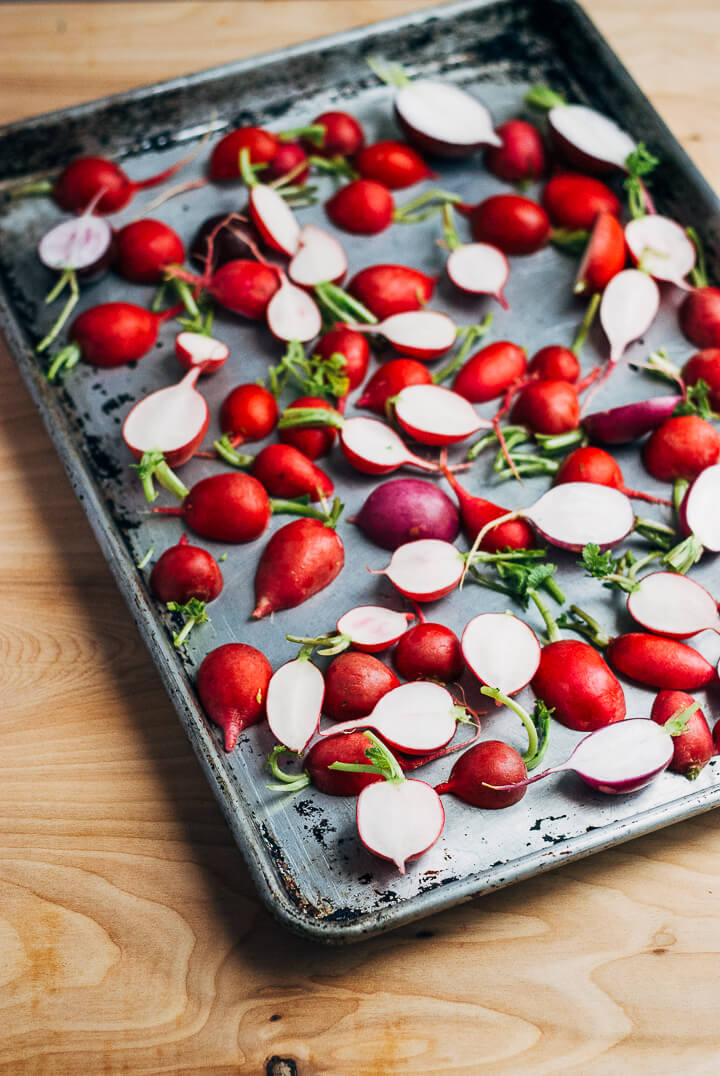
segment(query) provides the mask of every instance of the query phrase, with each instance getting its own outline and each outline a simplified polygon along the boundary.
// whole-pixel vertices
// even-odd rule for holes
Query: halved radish
[[[209,422],[209,409],[204,397],[194,388],[202,370],[196,367],[188,372],[178,384],[153,392],[134,405],[124,420],[122,434],[125,443],[136,458],[140,459],[145,453],[162,452],[168,467],[180,466],[189,460],[198,448],[207,430]]]
[[[509,278],[510,266],[506,255],[496,247],[486,243],[478,243],[464,244],[451,251],[446,263],[446,270],[449,278],[456,287],[469,294],[486,294],[496,299],[504,309],[508,309],[508,304],[503,294],[503,290]]]
[[[317,337],[322,330],[322,318],[318,307],[313,298],[305,291],[288,280],[284,273],[280,273],[280,286],[270,300],[266,310],[267,325],[275,337],[286,342],[293,340],[307,342]]]
[[[440,598],[451,592],[459,583],[465,567],[465,556],[450,543],[439,539],[422,539],[404,544],[396,549],[387,568],[376,573],[386,575],[398,590],[406,596],[419,602],[429,602]]]
[[[341,281],[347,272],[347,258],[341,245],[335,237],[315,225],[306,224],[299,233],[297,249],[288,267],[288,274],[295,283],[303,287],[313,287],[321,283]]]
[[[395,96],[395,110],[398,121],[409,141],[422,151],[449,158],[466,156],[485,146],[500,146],[503,142],[494,131],[492,118],[486,106],[468,92],[453,83],[431,79],[420,79],[413,81],[407,80]]]
[[[454,344],[457,334],[456,325],[449,316],[438,311],[420,310],[396,314],[374,325],[353,324],[349,326],[355,330],[383,336],[395,350],[404,355],[424,360],[430,360],[446,353]]]
[[[649,274],[636,269],[626,269],[613,276],[603,293],[599,313],[601,323],[610,344],[610,363],[615,365],[631,342],[642,336],[652,323],[659,309],[660,296],[657,284]]]
[[[447,445],[461,441],[482,429],[492,428],[492,421],[479,417],[471,403],[457,393],[437,385],[412,385],[403,388],[393,401],[395,417],[402,429],[420,443],[431,445]]]
[[[707,629],[720,633],[720,617],[716,601],[703,586],[683,575],[673,572],[662,571],[652,573],[642,578],[634,591],[629,594],[627,602],[628,613],[649,631],[674,638],[685,639]]]
[[[99,274],[109,265],[113,235],[111,226],[105,218],[86,212],[80,216],[68,219],[55,226],[41,238],[37,248],[40,261],[48,268],[56,272],[75,271],[79,276]]]
[[[534,676],[540,663],[541,647],[535,634],[530,627],[512,613],[481,613],[471,619],[465,627],[461,640],[463,655],[468,666],[481,683],[499,690],[502,694],[511,696],[524,688]]]
[[[337,631],[348,638],[355,649],[368,653],[377,653],[395,644],[408,628],[408,623],[415,618],[415,613],[404,613],[377,606],[360,606],[347,611],[337,622]]]
[[[681,507],[681,524],[686,533],[695,537],[703,548],[711,552],[720,552],[720,513],[717,508],[720,503],[720,464],[715,464],[703,470],[694,481],[688,490]]]
[[[203,333],[188,331],[183,331],[176,336],[175,343],[175,352],[179,362],[184,369],[189,370],[196,368],[204,375],[212,374],[221,368],[228,359],[230,352],[229,348],[226,344]]]
[[[292,210],[276,190],[265,184],[255,183],[249,190],[249,203],[250,215],[264,242],[274,250],[292,258],[297,252],[300,240],[301,230]]]
[[[573,290],[576,295],[594,295],[603,291],[612,279],[624,268],[626,261],[625,235],[622,226],[615,216],[608,212],[602,212],[597,216],[579,266]]]
[[[304,647],[297,658],[284,664],[274,672],[267,687],[266,708],[269,727],[278,741],[291,751],[302,753],[312,738],[318,726],[325,689],[323,674],[309,659],[312,650]]]
[[[547,117],[551,138],[569,163],[593,173],[603,173],[617,170],[627,171],[626,163],[628,156],[637,149],[637,143],[615,121],[591,108],[577,104],[562,104],[551,108]]]
[[[697,256],[695,248],[684,229],[672,219],[656,214],[651,214],[630,221],[625,227],[625,238],[632,257],[636,264],[655,279],[669,282],[686,291],[692,291],[692,285],[685,279],[695,266]]]

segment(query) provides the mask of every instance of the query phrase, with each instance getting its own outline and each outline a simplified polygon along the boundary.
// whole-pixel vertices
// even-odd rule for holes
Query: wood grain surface
[[[581,1075],[717,1073],[720,929],[720,837],[716,812],[370,942],[342,950],[326,950],[288,936],[261,908],[229,834],[19,377],[3,352],[0,368],[0,540],[3,600],[0,627],[0,1071],[3,1076],[97,1076],[116,1073],[218,1076],[275,1072],[345,1076],[406,1073]],[[237,3],[33,4],[0,6],[0,121],[7,121],[423,6],[420,0],[247,0]],[[588,0],[587,8],[710,180],[720,184],[720,100],[717,63],[720,23],[718,0]]]

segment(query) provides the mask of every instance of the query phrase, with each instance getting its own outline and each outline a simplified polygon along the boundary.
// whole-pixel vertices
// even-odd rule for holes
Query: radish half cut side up
[[[681,523],[688,534],[695,535],[703,548],[711,552],[720,552],[720,512],[717,508],[720,504],[720,464],[715,464],[702,471],[689,488],[681,509]]]
[[[180,364],[184,369],[189,370],[197,368],[201,374],[208,375],[214,373],[222,367],[229,357],[230,351],[226,344],[202,333],[183,331],[176,336],[175,343],[175,352]]]
[[[610,363],[616,363],[621,358],[629,344],[643,335],[652,323],[659,309],[660,297],[657,285],[649,274],[636,269],[626,269],[614,276],[603,292],[599,313],[601,323],[610,344]]]
[[[484,146],[501,146],[502,141],[493,129],[492,118],[487,108],[468,92],[451,83],[429,79],[421,79],[411,82],[398,91],[395,98],[395,108],[398,120],[409,141],[420,149],[445,157],[463,157]]]
[[[341,245],[334,236],[312,224],[308,224],[303,227],[299,235],[298,248],[288,267],[288,274],[295,283],[303,287],[312,287],[325,282],[340,282],[347,272],[347,258]]]
[[[407,861],[419,857],[437,842],[444,827],[445,813],[439,796],[429,784],[418,780],[405,780],[401,782],[382,781],[369,785],[361,791],[357,801],[356,822],[359,836],[363,844],[374,854],[395,864],[402,875]]]
[[[274,336],[280,340],[287,342],[294,340],[301,342],[311,341],[319,335],[322,327],[322,320],[320,312],[313,298],[301,288],[290,282],[282,273],[280,286],[268,303],[266,313],[267,323]]]
[[[252,218],[264,241],[273,249],[289,257],[293,257],[297,252],[300,239],[301,229],[292,210],[278,193],[271,187],[264,184],[256,184],[249,189],[249,206]]]
[[[401,546],[396,549],[387,568],[377,574],[385,574],[402,594],[419,602],[426,602],[438,599],[451,592],[459,583],[465,567],[465,558],[451,543],[438,539],[421,539]]]
[[[204,397],[196,391],[195,385],[201,371],[196,368],[189,371],[178,384],[152,393],[141,400],[130,410],[123,423],[122,436],[129,449],[139,459],[147,452],[160,451],[169,467],[179,466],[188,461],[197,449],[206,433],[209,422],[209,409]]]
[[[627,171],[626,163],[628,156],[638,148],[636,142],[610,118],[588,107],[575,104],[556,106],[550,109],[547,118],[553,136],[566,151],[568,157],[573,159],[579,166],[583,164],[590,170],[600,172],[616,170]]]
[[[420,443],[430,445],[447,445],[461,441],[481,430],[493,427],[490,420],[480,418],[469,401],[451,390],[435,385],[413,385],[402,389],[393,401],[395,417],[403,430]]]
[[[583,417],[582,425],[588,435],[594,440],[606,444],[623,444],[628,443],[651,432],[668,419],[682,399],[680,395],[667,395],[620,406],[600,412],[596,412]]]
[[[348,637],[355,649],[368,653],[380,652],[395,644],[408,628],[408,623],[416,617],[411,613],[403,613],[377,606],[359,606],[348,611],[337,622],[337,632]]]
[[[410,465],[425,471],[438,471],[438,466],[425,460],[411,452],[396,433],[390,427],[376,419],[358,417],[347,420],[342,427],[340,438],[341,449],[350,464],[362,473],[373,474],[388,474],[404,465]]]
[[[94,275],[89,271],[96,270],[99,274],[109,263],[109,256],[113,235],[111,226],[104,218],[85,213],[79,217],[74,217],[61,223],[53,228],[43,236],[38,245],[38,255],[41,262],[48,268],[58,272],[73,270],[79,274]]]
[[[449,351],[456,339],[457,331],[455,324],[449,316],[437,311],[420,310],[396,314],[374,325],[353,324],[348,326],[354,330],[383,336],[395,350],[403,355],[427,361],[439,357]]]
[[[369,716],[334,724],[327,729],[320,732],[321,737],[361,729],[373,729],[393,748],[409,754],[420,755],[438,750],[447,745],[455,735],[458,717],[466,715],[464,709],[456,705],[449,691],[439,684],[423,681],[403,684],[389,691],[378,702]]]
[[[451,252],[446,263],[446,271],[451,282],[462,291],[472,294],[486,294],[496,299],[504,309],[508,309],[508,304],[503,294],[503,290],[509,278],[510,266],[505,254],[492,245],[484,243],[472,243],[460,246]]]
[[[658,215],[649,215],[630,221],[625,228],[625,239],[633,259],[643,270],[655,279],[672,283],[684,290],[691,291],[693,286],[684,279],[696,265],[696,249],[683,228],[670,218]]]
[[[688,638],[702,631],[709,629],[720,633],[720,616],[716,602],[710,593],[698,583],[684,575],[673,572],[654,572],[642,578],[636,590],[629,594],[627,602],[628,613],[650,632],[680,639]]]
[[[308,654],[286,663],[276,670],[271,678],[267,689],[266,708],[269,727],[278,741],[291,751],[302,753],[312,738],[318,726],[325,691],[324,678],[319,669],[310,661]]]
[[[633,529],[635,518],[631,502],[624,493],[609,487],[583,482],[571,482],[552,487],[530,508],[519,513],[529,520],[550,543],[558,547],[578,552],[589,542],[595,543],[602,549],[610,548],[628,535]]]
[[[482,613],[470,620],[464,630],[461,640],[462,651],[467,665],[482,684],[499,690],[502,694],[510,696],[522,690],[534,676],[539,666],[541,655],[541,646],[535,634],[530,627],[511,613]]]

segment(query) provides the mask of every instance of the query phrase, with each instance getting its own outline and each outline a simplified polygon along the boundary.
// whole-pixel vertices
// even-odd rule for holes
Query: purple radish
[[[356,821],[359,837],[368,850],[383,859],[394,862],[401,874],[405,873],[407,861],[417,858],[435,844],[443,830],[445,818],[444,810],[437,792],[425,782],[406,778],[399,763],[381,741],[370,733],[366,733],[369,743],[366,753],[369,765],[335,762],[328,769],[377,774],[386,779],[366,786],[359,794],[356,810]]]
[[[370,540],[386,549],[393,550],[406,543],[417,539],[432,538],[452,542],[458,536],[460,525],[459,512],[450,498],[441,490],[427,481],[413,478],[391,480],[376,487],[370,494],[352,522],[356,523]]]
[[[629,594],[627,601],[628,613],[650,632],[679,639],[685,639],[705,630],[712,630],[720,633],[720,617],[716,601],[706,589],[696,582],[679,573],[662,571],[649,574],[640,580],[636,589]]]
[[[540,663],[541,645],[530,627],[511,613],[481,613],[470,620],[464,630],[461,640],[462,651],[466,663],[481,684],[500,691],[503,695],[512,696],[524,688],[534,676]]]
[[[313,287],[322,283],[341,281],[347,272],[347,260],[344,250],[336,238],[317,226],[309,224],[303,227],[299,235],[297,249],[288,267],[288,276],[297,284],[303,287]]]
[[[630,343],[643,335],[655,318],[659,307],[660,297],[657,285],[650,275],[637,269],[626,269],[617,274],[606,287],[602,296],[599,313],[600,321],[610,344],[610,365],[615,364],[622,356]]]
[[[266,706],[268,725],[278,741],[291,751],[302,753],[309,743],[318,727],[325,689],[324,678],[319,669],[309,660],[313,648],[304,646],[297,658],[282,665],[273,674],[267,688]]]
[[[183,368],[187,370],[198,368],[202,374],[207,375],[217,372],[226,362],[230,353],[229,347],[224,343],[203,333],[190,331],[183,331],[176,336],[175,343],[175,350],[178,360]]]
[[[146,453],[161,452],[168,467],[180,466],[191,458],[199,446],[207,430],[209,422],[209,410],[205,398],[194,388],[202,370],[196,367],[188,372],[178,384],[153,392],[135,404],[126,417],[122,429],[123,439],[134,456],[139,459]]]
[[[466,557],[451,543],[437,539],[421,539],[404,544],[396,549],[387,568],[374,573],[386,575],[400,593],[417,602],[427,602],[436,600],[451,592],[459,584],[465,569]]]
[[[692,290],[692,285],[685,279],[695,266],[697,257],[696,250],[684,229],[672,219],[656,214],[650,214],[630,221],[625,228],[625,239],[632,258],[641,269],[657,280],[669,282],[686,291]]]
[[[468,722],[465,708],[457,705],[447,688],[433,682],[416,681],[403,684],[386,693],[375,706],[371,714],[364,717],[334,724],[327,729],[319,731],[321,736],[334,735],[341,732],[372,728],[392,747],[410,755],[420,755],[435,751],[447,745],[455,734],[458,721]]]
[[[292,210],[277,191],[273,187],[256,182],[249,190],[249,209],[253,221],[266,244],[274,250],[291,258],[296,254],[300,240],[301,229]]]
[[[452,283],[460,290],[470,294],[482,294],[489,295],[497,300],[504,309],[508,309],[508,304],[503,294],[503,290],[509,278],[510,266],[506,255],[496,247],[484,242],[464,244],[460,240],[454,225],[451,205],[447,204],[443,208],[444,234],[444,244],[450,251],[446,264],[446,272]]]
[[[424,310],[416,310],[393,315],[374,325],[360,324],[352,324],[348,327],[360,332],[367,332],[384,337],[396,351],[406,356],[427,361],[439,357],[447,352],[456,341],[457,329],[452,319],[448,315],[438,311]]]
[[[653,431],[670,417],[683,398],[678,395],[654,397],[646,400],[623,405],[584,416],[582,420],[582,425],[586,432],[593,440],[608,444],[625,444]]]
[[[479,416],[470,402],[457,393],[441,386],[416,384],[405,387],[393,400],[394,415],[402,429],[421,444],[444,446],[461,441],[483,429],[492,428],[492,421]]]
[[[638,149],[637,143],[610,118],[589,107],[576,104],[567,104],[561,96],[546,87],[536,86],[526,95],[525,100],[530,105],[548,110],[547,119],[552,141],[569,163],[581,170],[600,174],[613,171],[628,172],[627,158]]]
[[[316,302],[306,291],[290,282],[284,274],[280,272],[280,286],[270,300],[266,310],[267,323],[272,333],[277,339],[287,342],[292,341],[307,342],[314,339],[320,334],[322,327],[322,318]]]

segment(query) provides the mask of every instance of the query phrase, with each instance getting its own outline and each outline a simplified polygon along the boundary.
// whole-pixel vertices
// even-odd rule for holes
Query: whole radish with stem
[[[716,752],[712,736],[703,712],[693,698],[685,692],[669,691],[665,690],[658,693],[654,701],[650,718],[662,727],[667,727],[668,722],[676,722],[685,715],[685,727],[682,731],[673,735],[673,756],[668,768],[672,772],[680,773],[690,780],[694,781]]]
[[[709,348],[698,351],[684,365],[682,369],[682,379],[687,386],[695,386],[702,381],[708,386],[709,394],[709,401],[714,410],[720,409],[720,348]]]
[[[673,507],[670,500],[642,491],[629,489],[625,484],[621,469],[613,457],[602,449],[592,446],[586,446],[575,449],[560,463],[550,460],[543,461],[548,473],[554,474],[554,485],[570,482],[587,482],[600,484],[619,490],[630,498]]]
[[[503,290],[510,276],[510,266],[505,253],[496,246],[483,242],[462,244],[453,222],[452,208],[449,203],[443,207],[443,244],[450,252],[446,262],[446,272],[452,283],[462,291],[471,294],[488,295],[496,299],[503,309],[508,309],[509,305],[503,294]]]
[[[422,309],[432,297],[437,278],[410,267],[397,264],[379,264],[369,266],[356,273],[346,287],[350,295],[366,307],[378,320],[382,321],[395,315]]]
[[[334,655],[342,652],[351,646],[358,651],[371,654],[384,650],[395,644],[408,629],[409,622],[416,618],[416,614],[408,612],[404,613],[379,606],[358,606],[343,614],[336,623],[336,631],[313,637],[287,635],[288,641],[311,644],[319,648],[318,653],[322,655]],[[348,693],[354,697],[354,689]]]
[[[122,228],[115,234],[113,266],[116,273],[125,279],[135,283],[146,284],[158,284],[163,281],[165,271],[169,266],[185,261],[185,251],[182,241],[175,231],[166,224],[157,220],[145,218],[133,221]]]
[[[265,702],[272,669],[266,657],[258,650],[250,645],[239,643],[229,643],[210,651],[199,667],[197,677],[197,689],[200,701],[208,717],[223,730],[225,750],[229,752],[236,746],[239,735],[246,728],[260,721],[265,716]]]
[[[281,770],[278,759],[288,751],[281,744],[277,745],[269,755],[267,766],[274,778],[281,783],[268,786],[273,791],[293,793],[312,786],[326,795],[341,796],[356,796],[368,785],[383,780],[381,773],[346,773],[342,771],[334,771],[330,768],[334,762],[351,763],[365,766],[368,762],[365,754],[369,741],[363,731],[349,734],[340,734],[319,740],[314,744],[304,759],[304,767],[301,773],[291,774]]]
[[[525,349],[507,340],[501,340],[489,344],[467,359],[456,375],[453,382],[453,391],[457,393],[472,403],[484,403],[504,395],[507,390],[521,379],[527,370],[527,357]]]
[[[356,516],[349,520],[357,525],[372,542],[392,551],[408,541],[424,538],[434,538],[452,542],[458,536],[460,525],[459,514],[455,506],[445,493],[434,485],[422,479],[408,478],[388,481],[376,487],[368,496]]]
[[[565,380],[559,379],[529,380],[518,392],[510,412],[511,422],[525,426],[535,434],[556,435],[573,432],[578,428],[580,421],[580,407],[578,399],[578,387]]]
[[[223,576],[217,561],[208,551],[188,543],[187,537],[183,533],[177,545],[165,550],[153,567],[149,582],[153,595],[165,604],[170,611],[179,613],[186,619],[181,632],[173,634],[173,642],[177,648],[183,645],[194,626],[207,622],[206,605],[217,598],[223,589]]]
[[[298,132],[296,136],[303,135],[308,146],[315,155],[328,158],[343,157],[352,157],[361,151],[365,141],[365,134],[359,121],[349,113],[338,110],[331,110],[322,113],[314,119],[309,127]]]
[[[501,141],[501,145],[488,148],[484,155],[484,162],[487,169],[498,178],[510,183],[523,185],[540,179],[547,171],[547,157],[542,137],[537,129],[532,124],[520,119],[513,119],[497,127],[495,133]]]
[[[337,426],[333,424],[335,420],[336,410],[325,398],[316,396],[309,396],[296,399],[285,410],[291,412],[313,410],[319,413],[316,421],[295,426],[291,424],[278,429],[279,441],[292,445],[313,461],[327,454],[333,446],[338,436]]]
[[[425,680],[446,684],[459,679],[466,667],[460,642],[454,632],[446,626],[438,623],[421,622],[405,632],[399,641],[394,657],[395,665],[401,676],[408,681]]]
[[[252,615],[256,620],[279,610],[295,607],[330,585],[343,568],[345,560],[344,545],[334,529],[343,506],[336,500],[331,515],[324,522],[317,518],[298,519],[280,528],[271,538],[260,557],[255,576],[255,593],[256,605]]]

